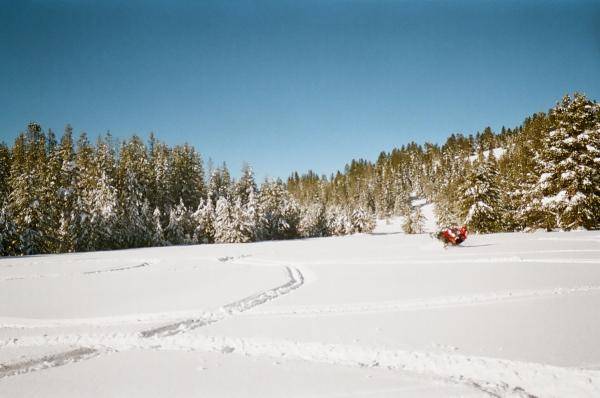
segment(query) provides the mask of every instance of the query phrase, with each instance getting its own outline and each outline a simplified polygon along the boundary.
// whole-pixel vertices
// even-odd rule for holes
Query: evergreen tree
[[[259,235],[261,239],[287,239],[299,236],[297,230],[300,219],[300,210],[298,204],[291,196],[280,181],[266,181],[261,187],[259,201],[259,209],[261,222]]]
[[[424,232],[425,217],[422,212],[421,206],[414,206],[411,210],[409,214],[405,218],[403,225],[403,231],[407,234],[420,234]]]
[[[208,196],[215,206],[217,202],[220,197],[224,197],[229,198],[232,190],[232,183],[230,174],[228,169],[225,163],[221,166],[223,167],[214,169],[209,180]]]
[[[302,207],[301,212],[301,217],[298,229],[301,237],[321,237],[329,235],[327,215],[325,205],[317,202],[307,206]]]
[[[249,164],[244,164],[242,170],[242,174],[240,178],[235,185],[235,193],[236,197],[240,198],[242,204],[245,205],[248,203],[250,195],[252,194],[256,195],[257,189],[256,183],[254,178],[254,174],[252,169]]]
[[[8,196],[10,191],[10,184],[9,184],[11,165],[11,153],[9,149],[6,144],[0,142],[0,205],[8,200]]]
[[[182,146],[176,146],[172,152],[172,164],[169,177],[170,187],[170,197],[178,200],[182,200],[184,205],[188,208],[196,208],[200,202],[205,193],[203,168],[200,156],[193,147],[186,144]]]
[[[169,218],[169,222],[164,232],[167,241],[172,245],[188,244],[192,241],[188,232],[190,228],[190,221],[188,217],[188,212],[183,200],[180,200],[179,204],[170,210]]]
[[[372,232],[375,227],[375,216],[359,206],[350,213],[350,221],[349,219],[351,233],[359,233]]]
[[[538,169],[540,177],[532,191],[533,201],[529,211],[537,214],[538,224],[547,228],[558,227],[567,230],[577,228],[595,229],[600,228],[600,106],[577,92],[572,99],[567,95],[550,113],[551,129],[543,139],[541,152],[538,157]]]
[[[25,254],[35,254],[49,252],[53,242],[49,239],[52,226],[47,201],[45,179],[45,169],[47,161],[46,146],[46,138],[41,129],[40,125],[36,123],[29,123],[26,135],[22,133],[16,140],[13,152],[14,156],[9,180],[10,192],[9,198],[10,212],[13,216],[17,234],[19,238],[19,252]]]
[[[153,215],[153,229],[152,246],[163,246],[166,244],[161,220],[161,213],[159,209],[155,208]]]
[[[19,253],[19,246],[20,242],[16,230],[12,215],[9,208],[4,204],[0,204],[0,256],[5,256],[17,254]]]
[[[153,225],[151,208],[148,199],[151,174],[145,146],[138,136],[133,136],[131,140],[122,145],[117,172],[118,179],[119,205],[120,212],[119,217],[120,224],[119,233],[122,247],[145,247],[152,241],[152,233]]]
[[[166,223],[166,218],[169,213],[168,209],[175,205],[177,199],[171,195],[177,190],[172,187],[171,177],[175,174],[172,170],[172,152],[167,145],[159,141],[151,133],[150,140],[150,154],[149,159],[150,165],[149,169],[150,177],[150,189],[148,193],[148,198],[151,204],[154,208],[158,208],[161,215],[161,221]]]
[[[195,226],[193,236],[193,240],[198,243],[213,243],[215,240],[215,209],[211,200],[201,201],[197,209],[193,214],[192,219]]]
[[[487,160],[484,160],[482,149],[480,150],[478,160],[467,177],[463,197],[461,203],[462,216],[470,230],[482,233],[488,233],[497,231],[499,225],[501,212],[500,205],[500,193],[498,187],[498,172],[495,158],[491,152]]]
[[[351,233],[352,228],[350,224],[349,218],[345,209],[339,206],[333,206],[327,209],[328,229],[332,235],[343,235]]]

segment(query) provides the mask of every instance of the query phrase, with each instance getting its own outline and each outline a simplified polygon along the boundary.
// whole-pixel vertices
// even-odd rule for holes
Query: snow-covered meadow
[[[426,234],[404,235],[398,219],[389,223],[381,222],[373,233],[339,237],[240,244],[202,245],[0,259],[0,397],[164,396],[267,397],[295,396],[312,397],[481,396],[600,397],[600,232],[513,233],[470,236],[463,246],[445,249]]]

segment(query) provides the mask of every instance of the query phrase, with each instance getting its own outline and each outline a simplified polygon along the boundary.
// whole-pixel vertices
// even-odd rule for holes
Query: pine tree
[[[600,228],[600,106],[577,92],[572,99],[567,95],[550,113],[551,129],[543,139],[541,151],[537,159],[539,178],[532,191],[532,204],[528,210],[537,217],[537,225],[549,229],[557,227],[567,230],[577,228],[595,229]]]
[[[19,253],[19,237],[18,237],[12,215],[9,208],[4,204],[0,204],[0,256],[7,256],[17,254]]]
[[[51,230],[50,217],[48,213],[45,180],[45,166],[47,162],[46,145],[46,138],[39,124],[35,123],[30,123],[26,134],[22,134],[17,138],[13,151],[13,159],[9,182],[11,192],[9,196],[10,212],[13,216],[17,234],[19,238],[19,252],[23,254],[31,254],[46,253],[50,251],[51,242],[48,235]]]
[[[119,197],[119,219],[120,223],[119,232],[122,247],[145,247],[152,241],[152,231],[153,227],[152,212],[148,198],[151,173],[145,145],[136,135],[130,141],[122,145],[117,172],[117,177]]]
[[[291,196],[280,181],[266,181],[261,187],[259,201],[259,209],[261,222],[259,235],[261,239],[287,239],[299,236],[297,230],[300,219],[300,210],[297,202]]]
[[[407,234],[420,234],[424,232],[425,228],[425,218],[423,214],[420,206],[414,206],[411,210],[407,217],[405,215],[405,220],[403,224],[403,231]]]
[[[250,241],[258,240],[259,236],[259,229],[262,224],[263,220],[261,219],[260,206],[258,198],[258,191],[255,189],[250,189],[248,195],[247,202],[243,206],[244,217],[250,233],[249,235]],[[243,199],[239,200],[243,203]]]
[[[182,201],[187,208],[196,208],[202,198],[205,194],[203,166],[200,156],[191,145],[186,144],[182,146],[176,146],[172,152],[172,164],[169,175],[170,197]]]
[[[229,198],[232,190],[232,183],[229,171],[225,163],[223,163],[222,167],[214,169],[209,180],[208,193],[208,197],[212,202],[215,207],[217,202],[220,197],[224,197]]]
[[[350,233],[359,233],[372,232],[375,227],[375,216],[359,206],[350,213],[350,218],[349,222],[351,226]]]
[[[150,174],[149,179],[150,189],[148,193],[148,198],[151,204],[154,208],[158,208],[161,214],[161,222],[167,222],[166,218],[169,213],[168,209],[175,205],[177,199],[172,196],[173,192],[176,191],[172,186],[171,177],[175,174],[172,170],[172,154],[170,148],[162,142],[156,140],[153,134],[151,134],[150,141],[150,155],[149,159],[150,165],[149,169]]]
[[[252,169],[249,164],[244,164],[242,170],[242,174],[240,178],[236,183],[234,188],[236,197],[240,198],[243,205],[247,204],[249,200],[249,196],[252,194],[256,195],[257,189],[256,183],[254,177],[254,173]]]
[[[487,233],[498,231],[501,213],[500,202],[500,193],[498,187],[498,172],[495,157],[490,153],[487,160],[484,160],[482,150],[480,150],[478,160],[467,177],[464,192],[464,196],[461,200],[461,205],[462,215],[466,225],[474,232]]]
[[[76,177],[75,154],[72,133],[72,127],[67,125],[54,158],[59,165],[56,178],[57,185],[58,203],[57,212],[59,216],[59,239],[58,252],[68,252],[74,250],[74,244],[75,238],[73,234],[75,229],[71,222],[74,216],[74,205],[76,198]]]
[[[10,192],[10,183],[9,185],[11,166],[11,152],[5,143],[0,143],[0,205],[4,203],[8,200],[8,196]]]
[[[161,213],[158,207],[156,207],[153,213],[153,229],[152,246],[163,246],[166,244],[163,231],[161,219]]]
[[[215,209],[211,200],[201,201],[197,209],[192,216],[192,220],[194,225],[193,240],[198,243],[213,243],[215,240]]]
[[[301,237],[319,237],[328,236],[329,232],[327,222],[327,214],[325,204],[317,202],[303,207],[301,211],[301,217],[298,229]]]
[[[171,208],[169,216],[169,222],[164,231],[166,239],[171,245],[178,245],[190,243],[191,239],[189,233],[188,234],[189,228],[188,212],[183,200],[180,200],[179,204],[172,208]]]
[[[351,229],[349,218],[345,209],[340,206],[333,206],[327,209],[328,229],[332,235],[344,235],[350,233]]]

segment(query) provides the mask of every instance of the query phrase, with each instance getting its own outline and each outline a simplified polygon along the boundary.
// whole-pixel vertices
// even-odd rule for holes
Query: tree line
[[[258,187],[250,166],[244,166],[240,179],[234,180],[225,164],[210,171],[209,176],[205,178],[203,162],[199,153],[190,145],[178,145],[171,148],[151,135],[148,144],[136,136],[117,144],[108,133],[92,144],[85,133],[81,133],[75,143],[72,128],[68,125],[59,140],[52,130],[44,131],[38,123],[29,123],[26,131],[18,135],[12,147],[0,143],[0,255],[15,255],[116,249],[181,244],[246,242],[262,240],[325,236],[370,231],[374,226],[374,215],[358,207],[326,206],[320,203],[300,203],[292,197],[281,180],[266,180]]]

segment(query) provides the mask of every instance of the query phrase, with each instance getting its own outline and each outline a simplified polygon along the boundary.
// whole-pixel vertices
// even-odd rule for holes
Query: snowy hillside
[[[403,235],[397,222],[380,224],[374,233],[340,237],[244,244],[205,245],[0,259],[0,397],[110,397],[207,396],[214,397],[353,396],[388,397],[395,396],[481,396],[600,397],[600,316],[600,232],[474,235],[462,246],[445,250],[427,235]]]
[[[426,203],[425,198],[411,201],[411,206],[420,208],[425,218],[424,229],[425,232],[430,233],[435,231],[439,228],[435,221],[434,205],[430,203]],[[402,225],[406,219],[400,215],[389,219],[381,219],[377,220],[376,229],[372,232],[376,234],[393,233],[398,233],[402,231]]]
[[[505,148],[494,148],[492,151],[493,155],[496,159],[500,159],[504,154],[506,152]],[[470,155],[468,159],[471,163],[472,162],[476,161],[478,156],[476,153],[475,155]],[[484,152],[483,150],[483,155],[484,159],[488,159],[490,151],[489,150],[485,150]]]

